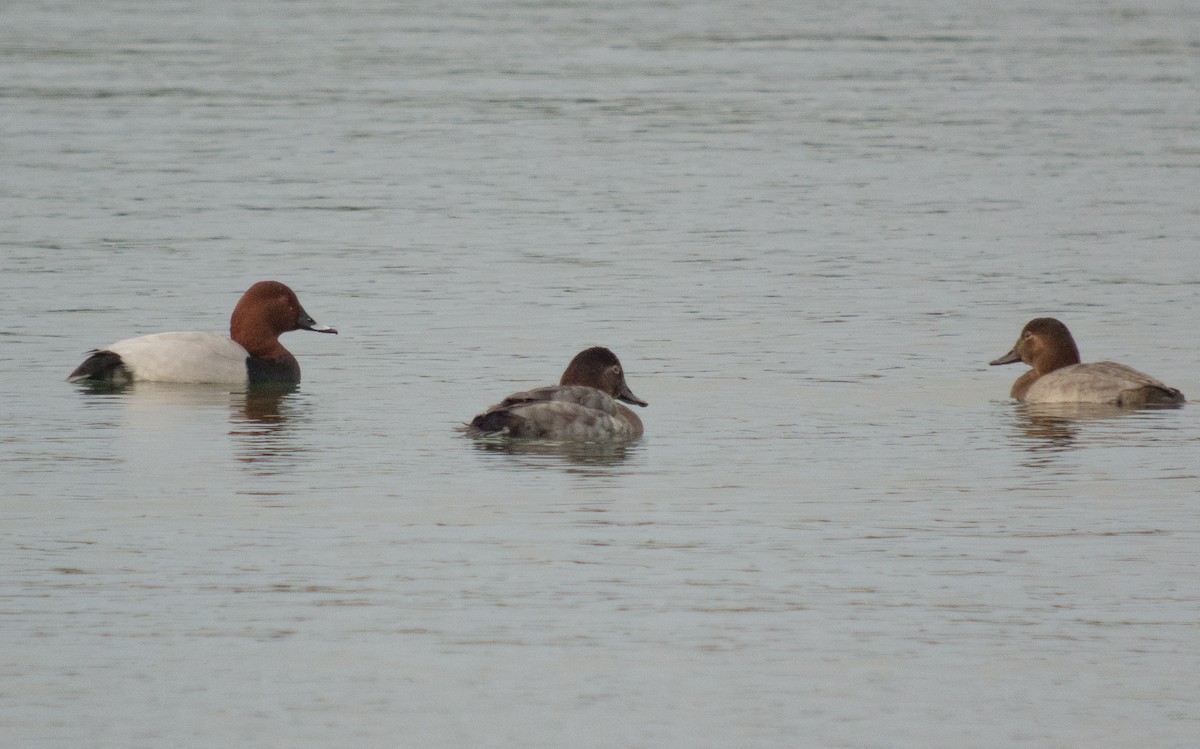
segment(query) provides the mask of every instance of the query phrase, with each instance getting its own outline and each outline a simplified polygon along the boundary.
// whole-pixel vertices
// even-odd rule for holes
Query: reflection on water
[[[299,386],[293,385],[250,390],[244,393],[244,398],[240,412],[248,421],[266,424],[278,424],[286,420],[287,416],[281,405],[287,397],[297,392]]]
[[[511,439],[503,437],[471,438],[472,445],[478,452],[496,456],[506,456],[508,465],[520,468],[535,469],[556,466],[563,466],[579,468],[617,466],[639,453],[641,446],[641,441],[577,442],[524,439]]]
[[[1074,448],[1079,428],[1069,419],[1052,415],[1039,415],[1019,406],[1014,417],[1018,437],[1017,441],[1023,443],[1024,449],[1032,453],[1055,453]]]
[[[1028,452],[1053,454],[1084,446],[1092,439],[1100,435],[1119,436],[1127,431],[1138,433],[1136,439],[1144,439],[1140,432],[1168,411],[1178,410],[1179,406],[1132,409],[1106,404],[1057,403],[1053,404],[1018,404],[1013,411],[1014,441]],[[1098,427],[1098,429],[1085,431],[1086,427]]]
[[[1054,313],[1120,360],[1149,361],[1166,381],[1195,389],[1187,334],[1143,340],[1144,331],[1188,331],[1200,308],[1195,282],[1195,14],[1182,3],[855,3],[853,13],[790,2],[703,4],[613,2],[379,3],[90,3],[7,3],[0,40],[7,177],[1,257],[8,303],[0,375],[11,391],[0,421],[5,520],[0,532],[4,746],[235,746],[268,734],[278,746],[394,746],[567,746],[1199,746],[1194,680],[1200,669],[1195,533],[1199,420],[1184,411],[1075,413],[997,403],[1010,378],[980,369],[1018,321]],[[306,374],[300,392],[160,385],[80,392],[62,382],[85,348],[121,332],[222,328],[238,290],[270,274],[319,296],[320,316],[356,321],[335,352],[298,333],[287,338]],[[564,350],[609,341],[636,365],[656,414],[645,442],[608,445],[456,440],[451,424],[485,404],[469,394],[523,388]]]
[[[214,417],[228,413],[228,435],[232,438],[237,461],[259,465],[255,473],[270,474],[280,471],[308,449],[298,437],[294,427],[307,421],[307,402],[293,385],[242,390],[220,385],[139,382],[120,386],[82,382],[78,387],[88,407],[115,407],[119,425],[130,433],[149,433],[185,421],[204,423],[203,412],[212,410]]]
[[[94,406],[118,401],[129,412],[148,413],[161,412],[170,413],[176,409],[223,408],[236,393],[231,391],[228,385],[187,384],[152,382],[140,382],[119,385],[108,383],[80,382],[75,385],[87,399],[86,404]]]
[[[238,461],[250,464],[260,464],[256,473],[265,475],[279,472],[284,466],[293,464],[296,458],[309,450],[298,438],[293,427],[304,419],[297,385],[248,390],[234,397],[230,418],[230,436],[234,438]]]

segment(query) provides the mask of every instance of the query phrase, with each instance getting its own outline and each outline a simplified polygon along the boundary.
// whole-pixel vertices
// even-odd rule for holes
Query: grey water
[[[1200,15],[1191,2],[655,2],[142,2],[30,1],[0,8],[0,478],[0,744],[13,747],[663,747],[1196,746],[1200,739],[1200,425],[1197,408],[1121,413],[1045,413],[1007,399],[1019,366],[988,369],[1032,316],[1059,316],[1074,332],[1085,359],[1125,361],[1200,399],[1195,323],[1200,313]],[[295,393],[161,385],[98,393],[63,382],[88,349],[158,330],[222,330],[241,291],[262,278],[288,282],[314,317],[341,336],[285,335],[305,374]],[[574,352],[597,343],[615,350],[645,408],[646,438],[632,444],[559,447],[464,440],[456,428],[508,392],[554,382]]]

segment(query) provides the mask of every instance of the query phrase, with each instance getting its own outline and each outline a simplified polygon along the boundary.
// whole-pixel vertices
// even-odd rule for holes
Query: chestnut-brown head
[[[1066,326],[1056,318],[1035,318],[1026,324],[1012,350],[1003,356],[990,362],[991,365],[1001,365],[1022,361],[1031,366],[1039,376],[1063,367],[1081,363],[1080,355],[1073,337]]]
[[[606,348],[598,346],[586,349],[575,356],[564,372],[559,385],[584,385],[598,389],[616,399],[640,406],[648,406],[648,403],[636,397],[626,383],[622,366],[615,354]]]
[[[232,313],[230,325],[230,336],[254,355],[267,354],[277,343],[278,336],[283,333],[300,329],[337,334],[335,329],[318,325],[301,305],[295,293],[285,284],[275,281],[261,281],[253,285],[245,292]]]

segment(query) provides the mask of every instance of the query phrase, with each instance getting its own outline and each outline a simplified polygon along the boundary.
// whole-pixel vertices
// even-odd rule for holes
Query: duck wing
[[[1138,407],[1150,405],[1178,405],[1186,401],[1181,392],[1142,372],[1117,362],[1102,361],[1074,365],[1053,371],[1038,379],[1029,389],[1026,399],[1030,403],[1047,402],[1106,403],[1129,407]]]
[[[513,437],[580,440],[638,436],[634,425],[622,411],[628,411],[606,394],[596,388],[577,386],[550,386],[512,394],[473,419],[467,430],[469,437],[490,434],[506,434]]]
[[[618,411],[618,405],[615,399],[595,388],[579,385],[570,386],[549,386],[511,394],[498,404],[489,410],[536,403],[547,403],[574,404],[584,408],[598,410],[614,416]]]

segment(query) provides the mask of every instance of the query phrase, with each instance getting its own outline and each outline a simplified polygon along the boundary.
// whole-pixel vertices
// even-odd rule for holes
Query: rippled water
[[[1085,358],[1127,361],[1200,399],[1192,334],[1199,311],[1200,19],[1188,3],[724,3],[331,3],[21,3],[5,9],[0,27],[0,223],[3,524],[0,535],[0,738],[6,746],[847,746],[1194,746],[1200,740],[1197,410],[1067,414],[1015,406],[1005,396],[1020,367],[989,368],[1031,316],[1057,315],[1074,330]],[[97,393],[62,382],[87,349],[138,333],[223,328],[241,291],[264,277],[292,284],[310,313],[341,336],[287,335],[305,373],[298,391],[273,395],[165,385]],[[462,440],[455,427],[508,392],[554,381],[574,352],[593,343],[614,348],[641,398],[647,437],[634,445],[555,448]]]

